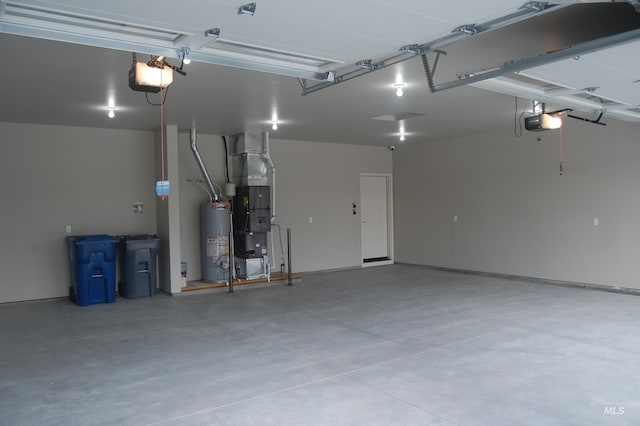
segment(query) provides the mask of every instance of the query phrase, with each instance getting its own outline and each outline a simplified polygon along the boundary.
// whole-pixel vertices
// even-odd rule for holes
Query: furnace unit
[[[267,171],[270,160],[268,152],[268,133],[256,134],[243,133],[230,137],[231,147],[230,151],[233,167],[233,182],[236,186],[236,194],[233,200],[233,227],[236,270],[238,276],[246,279],[265,278],[270,278],[267,238],[267,234],[271,231],[272,209],[271,191],[268,185]]]

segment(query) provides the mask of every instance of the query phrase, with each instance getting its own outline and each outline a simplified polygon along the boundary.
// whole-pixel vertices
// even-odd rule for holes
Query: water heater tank
[[[209,282],[226,282],[228,279],[229,257],[230,248],[229,245],[230,223],[230,203],[217,202],[215,203],[203,203],[201,206],[201,224],[202,280]]]

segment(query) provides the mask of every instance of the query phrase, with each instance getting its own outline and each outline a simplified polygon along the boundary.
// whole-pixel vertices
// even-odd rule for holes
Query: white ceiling
[[[523,4],[522,0],[426,2],[422,0],[346,1],[303,2],[295,0],[258,1],[254,17],[236,13],[242,2],[228,0],[166,1],[127,1],[67,0],[0,2],[0,47],[3,63],[0,73],[0,121],[149,130],[160,125],[160,108],[147,104],[144,93],[129,90],[127,78],[133,51],[138,52],[138,60],[147,61],[151,54],[166,54],[175,65],[179,47],[191,47],[194,62],[185,66],[187,77],[175,74],[163,112],[167,123],[177,124],[182,130],[197,126],[204,134],[231,134],[243,131],[269,130],[273,113],[281,120],[275,138],[381,145],[397,145],[401,125],[407,134],[407,143],[512,126],[515,113],[512,94],[551,101],[558,98],[549,91],[549,82],[565,90],[556,106],[577,108],[569,102],[586,87],[601,87],[594,93],[618,103],[613,106],[627,114],[626,119],[636,119],[634,110],[640,103],[640,69],[637,42],[522,72],[531,84],[502,84],[498,79],[478,86],[509,93],[505,95],[470,86],[430,93],[419,57],[302,97],[297,78],[213,64],[245,61],[251,70],[257,62],[284,69],[281,74],[320,73],[354,64],[359,60],[392,54],[404,45],[431,41],[448,34],[459,25],[482,22],[514,12]],[[400,122],[372,119],[384,115],[400,115],[406,113],[424,114]],[[404,97],[396,97],[392,86],[400,75],[406,85]],[[596,111],[599,100],[580,98],[585,112]],[[220,40],[204,38],[205,29],[220,27]],[[111,98],[117,106],[116,118],[108,119],[106,107]],[[149,94],[150,101],[158,102],[159,95]]]

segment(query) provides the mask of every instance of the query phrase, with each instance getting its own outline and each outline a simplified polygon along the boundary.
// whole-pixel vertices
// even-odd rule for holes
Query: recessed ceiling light
[[[392,86],[396,89],[396,96],[400,97],[403,96],[403,88],[407,86],[403,83],[399,82],[400,83],[396,83]]]
[[[405,128],[403,123],[400,123],[399,130],[399,138],[402,143],[403,141],[404,143],[406,134],[405,132]]]
[[[114,102],[113,98],[110,98],[106,107],[106,109],[108,112],[107,114],[109,118],[114,118],[115,116],[115,112],[117,108],[115,105],[115,100]]]

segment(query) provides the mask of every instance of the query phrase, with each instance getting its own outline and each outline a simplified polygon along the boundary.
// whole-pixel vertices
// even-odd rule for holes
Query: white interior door
[[[361,175],[360,180],[361,202],[361,221],[362,259],[363,263],[390,260],[389,251],[389,217],[388,213],[389,209],[388,196],[388,177],[384,175]]]

